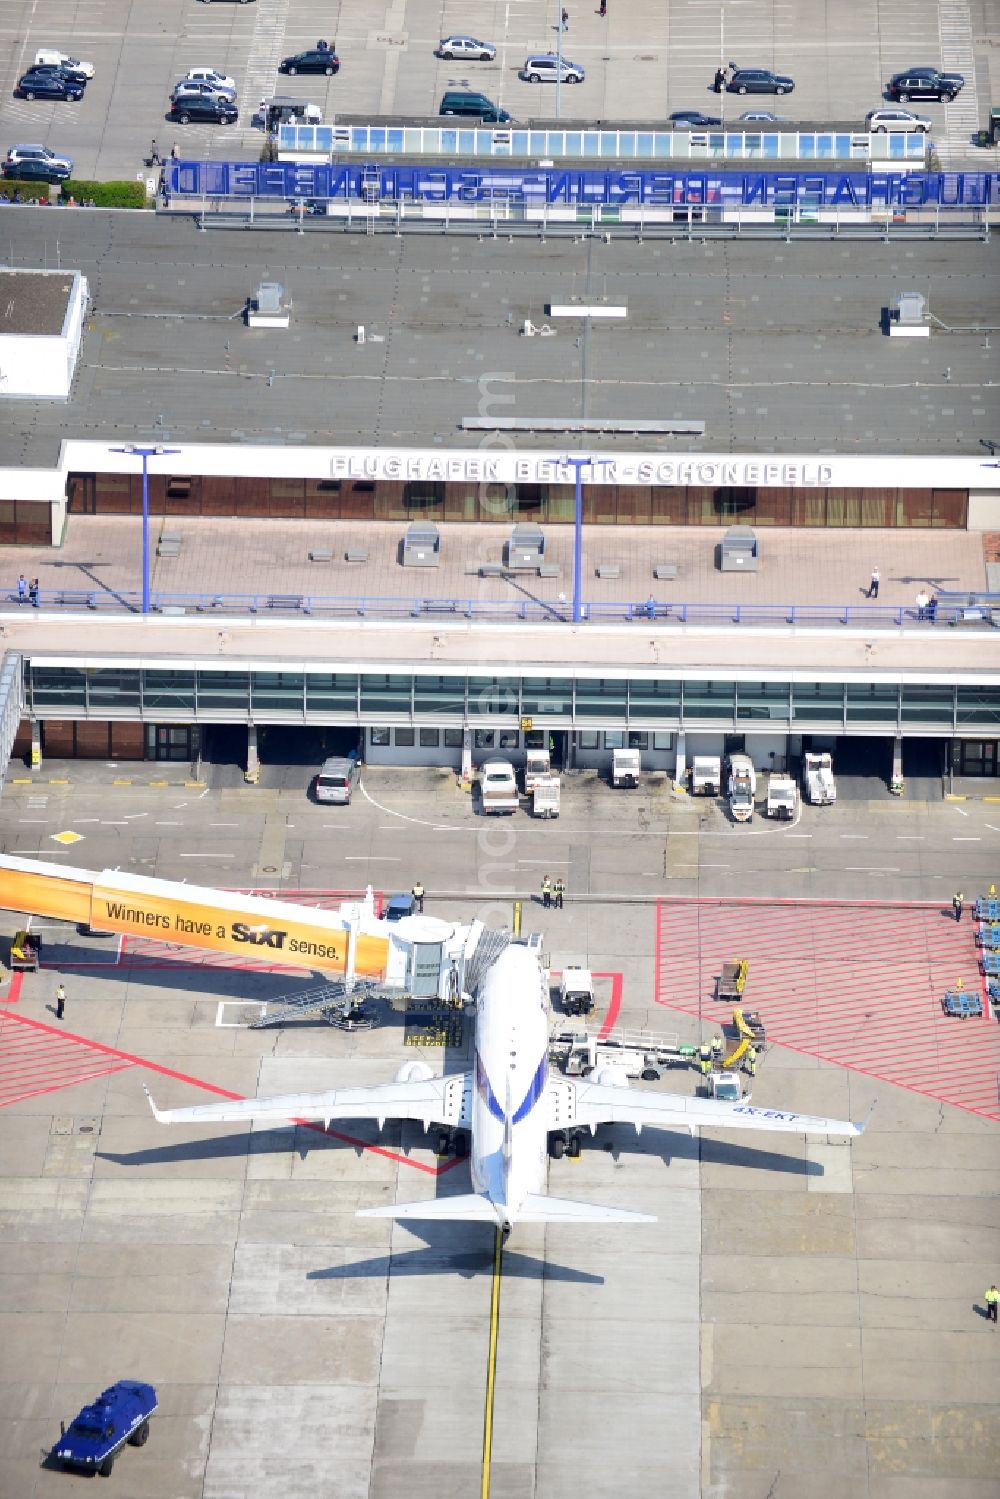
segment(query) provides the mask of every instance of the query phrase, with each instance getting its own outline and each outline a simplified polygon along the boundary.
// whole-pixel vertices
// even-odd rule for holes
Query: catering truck
[[[721,794],[722,784],[721,759],[717,757],[696,755],[693,759],[691,773],[691,791],[693,795],[717,796]]]
[[[834,803],[837,797],[836,787],[832,767],[832,758],[829,752],[806,752],[803,759],[802,780],[805,801],[815,805],[826,805]]]
[[[737,753],[730,756],[728,791],[731,812],[734,820],[741,822],[750,822],[753,817],[756,788],[756,773],[749,755]]]
[[[611,783],[614,788],[635,788],[639,786],[641,763],[639,750],[633,749],[615,748],[612,752],[612,768]]]
[[[781,820],[792,820],[795,816],[798,804],[798,789],[794,779],[786,775],[771,775],[768,782],[766,806],[766,815]]]

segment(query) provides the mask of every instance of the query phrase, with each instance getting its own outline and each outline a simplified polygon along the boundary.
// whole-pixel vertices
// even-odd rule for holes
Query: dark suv
[[[964,85],[964,76],[957,73],[945,73],[931,67],[918,67],[893,75],[886,88],[888,98],[905,103],[911,99],[931,99],[949,102],[954,99]]]
[[[77,102],[83,98],[84,86],[56,72],[39,72],[31,71],[22,76],[14,92],[15,96],[30,101],[36,99],[67,100]]]
[[[220,96],[205,95],[207,96],[186,96],[174,102],[169,111],[168,118],[178,123],[203,122],[222,124],[234,124],[238,118],[238,110],[235,104]]]
[[[318,73],[332,75],[339,72],[340,64],[337,54],[331,49],[309,49],[300,53],[284,58],[279,66],[279,72],[294,75],[301,73]]]

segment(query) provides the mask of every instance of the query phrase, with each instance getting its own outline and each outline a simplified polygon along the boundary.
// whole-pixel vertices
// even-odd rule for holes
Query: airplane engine
[[[428,1081],[435,1076],[432,1068],[424,1062],[415,1060],[404,1063],[398,1070],[395,1076],[395,1082],[399,1083],[418,1082]]]
[[[605,1086],[629,1087],[629,1081],[627,1073],[623,1067],[611,1065],[600,1068],[596,1074],[596,1082]]]

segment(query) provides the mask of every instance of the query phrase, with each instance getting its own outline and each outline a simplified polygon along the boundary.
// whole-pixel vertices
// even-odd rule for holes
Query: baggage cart
[[[963,990],[950,990],[945,992],[942,1002],[944,1013],[949,1016],[963,1019],[982,1015],[982,1000],[980,994]]]

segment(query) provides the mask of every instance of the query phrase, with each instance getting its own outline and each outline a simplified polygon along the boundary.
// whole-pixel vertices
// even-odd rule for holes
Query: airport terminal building
[[[357,746],[369,761],[471,767],[546,742],[564,768],[605,767],[615,746],[638,747],[646,768],[679,778],[695,753],[747,748],[761,769],[793,767],[805,747],[832,747],[846,765],[868,757],[888,783],[905,775],[996,777],[1000,698],[989,533],[1000,532],[1000,368],[987,331],[1000,320],[995,248],[912,242],[903,265],[839,245],[518,244],[267,231],[207,234],[174,220],[170,237],[189,236],[184,267],[152,218],[125,218],[110,252],[97,214],[61,218],[65,295],[88,300],[85,320],[45,302],[43,337],[67,339],[68,395],[3,399],[0,531],[11,586],[19,570],[41,579],[37,611],[11,597],[2,619],[8,656],[5,746],[19,754],[165,760],[277,757],[295,740],[331,752]],[[920,562],[889,570],[877,600],[836,586],[847,549],[867,573],[884,548]],[[924,338],[888,337],[884,311],[917,284],[935,313]],[[136,524],[143,507],[144,463],[152,558],[151,614],[141,614]],[[281,266],[278,323],[253,322],[254,295]],[[12,287],[29,339],[39,286]],[[211,571],[208,537],[227,537],[228,561]],[[943,601],[936,623],[913,604],[922,589]],[[530,534],[540,539],[533,564],[513,551]],[[11,225],[28,256],[31,213]],[[573,554],[578,505],[584,548]]]

